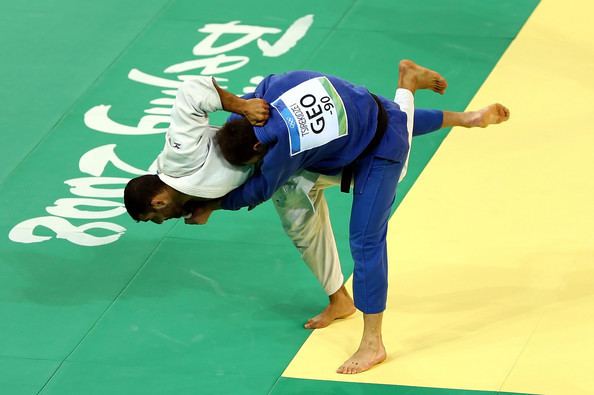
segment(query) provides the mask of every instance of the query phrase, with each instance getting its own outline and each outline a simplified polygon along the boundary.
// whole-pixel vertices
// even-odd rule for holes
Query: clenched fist
[[[244,102],[243,109],[242,113],[251,124],[257,126],[263,126],[269,117],[269,104],[265,100],[257,98],[252,98],[254,99],[249,99]]]

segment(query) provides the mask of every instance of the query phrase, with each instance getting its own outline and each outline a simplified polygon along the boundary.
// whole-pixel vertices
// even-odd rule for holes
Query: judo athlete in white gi
[[[158,158],[158,174],[142,176],[130,181],[125,190],[125,205],[132,218],[138,221],[149,221],[160,223],[167,219],[185,217],[186,224],[206,223],[211,211],[201,207],[205,200],[220,198],[246,181],[253,171],[253,166],[233,166],[223,158],[214,140],[217,128],[208,125],[208,113],[222,109],[244,115],[252,124],[261,125],[268,119],[269,107],[265,101],[255,98],[245,100],[235,96],[217,86],[211,78],[199,77],[184,83],[178,92],[163,150]],[[334,320],[352,314],[355,310],[352,300],[344,287],[342,273],[323,192],[324,188],[340,183],[340,174],[329,176],[305,170],[291,177],[273,194],[272,199],[285,230],[300,252],[303,258],[329,296],[330,302],[325,310],[304,325],[308,328],[322,328]],[[498,103],[477,111],[460,113],[430,110],[419,110],[415,112],[415,133],[421,134],[449,126],[482,127],[507,120],[508,114],[507,109]]]

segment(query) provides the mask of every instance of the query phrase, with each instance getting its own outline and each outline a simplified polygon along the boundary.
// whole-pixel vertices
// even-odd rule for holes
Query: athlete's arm
[[[271,198],[275,191],[289,179],[294,174],[303,167],[304,156],[300,155],[289,157],[288,136],[286,141],[283,136],[271,146],[263,159],[259,171],[251,177],[242,185],[230,192],[221,199],[220,207],[226,210],[237,210],[243,207],[254,207]]]
[[[248,207],[252,208],[271,198],[275,191],[289,179],[294,174],[298,171],[300,164],[298,160],[290,160],[284,155],[274,158],[276,152],[268,152],[261,167],[262,171],[248,179],[245,183],[221,198],[209,201],[199,205],[193,209],[191,216],[185,219],[185,224],[206,224],[213,211],[221,209],[230,210],[238,210],[244,207]]]
[[[260,126],[264,124],[268,118],[269,114],[269,108],[268,103],[262,99],[256,98],[245,99],[237,96],[219,87],[213,79],[214,86],[220,98],[222,106],[224,110],[245,116],[252,125]]]
[[[208,113],[223,109],[220,100],[211,78],[207,77],[199,77],[195,79],[184,81],[178,90],[171,113],[170,124],[166,134],[164,149],[158,157],[158,172],[175,177],[187,176],[195,171],[197,164],[194,156],[207,149],[208,140],[202,140],[209,129]]]

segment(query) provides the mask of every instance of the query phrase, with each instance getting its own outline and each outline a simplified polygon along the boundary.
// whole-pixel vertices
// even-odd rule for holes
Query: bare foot
[[[356,353],[338,368],[336,372],[342,374],[356,374],[365,371],[382,362],[386,359],[386,352],[384,347],[380,341],[379,345],[361,344],[361,345]]]
[[[355,374],[365,371],[382,362],[386,359],[386,352],[383,343],[381,330],[382,326],[383,312],[378,313],[363,314],[364,326],[362,339],[359,348],[356,353],[337,369],[337,373],[346,374]]]
[[[343,285],[340,289],[329,297],[330,301],[329,304],[321,313],[310,319],[303,326],[308,329],[317,329],[326,327],[337,319],[345,318],[353,314],[356,310],[353,300]]]
[[[508,120],[510,115],[509,109],[502,105],[498,103],[492,104],[480,110],[469,113],[470,117],[468,127],[479,127],[484,128],[492,124],[498,124]]]
[[[398,87],[410,90],[414,94],[417,89],[429,89],[443,95],[447,87],[447,81],[439,73],[421,66],[410,60],[401,60],[399,66],[399,76]]]

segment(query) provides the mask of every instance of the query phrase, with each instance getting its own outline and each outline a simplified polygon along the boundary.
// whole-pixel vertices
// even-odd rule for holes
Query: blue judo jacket
[[[356,86],[340,78],[309,71],[294,71],[288,73],[268,76],[257,86],[254,96],[262,98],[271,104],[270,118],[263,127],[253,127],[258,140],[267,146],[267,151],[254,175],[244,184],[226,195],[221,202],[221,208],[234,211],[247,206],[255,206],[269,199],[277,189],[293,175],[304,169],[314,172],[331,175],[337,174],[346,166],[356,161],[369,144],[376,132],[378,111],[377,104],[367,89],[361,86]],[[383,98],[379,98],[388,115],[388,126],[383,138],[367,159],[363,158],[355,171],[355,193],[363,188],[366,178],[366,171],[372,156],[395,161],[404,161],[409,149],[405,115],[394,102]]]

